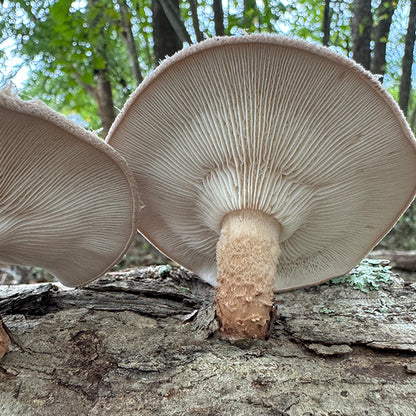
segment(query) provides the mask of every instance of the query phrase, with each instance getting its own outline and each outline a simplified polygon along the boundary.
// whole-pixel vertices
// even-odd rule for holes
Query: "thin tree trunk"
[[[153,31],[147,31],[143,30],[141,34],[144,40],[144,47],[143,49],[145,57],[145,63],[148,69],[153,68],[155,59],[152,43],[153,43]],[[136,4],[136,14],[139,21],[139,25],[144,28],[148,25],[147,16],[142,16],[140,10],[140,4]]]
[[[116,116],[113,99],[112,88],[108,75],[107,68],[95,70],[95,77],[96,85],[93,86],[82,81],[81,75],[74,71],[72,75],[75,80],[95,101],[97,105],[99,118],[103,129],[102,134],[104,138],[107,134]]]
[[[407,115],[410,95],[411,85],[411,77],[413,60],[414,52],[415,36],[416,24],[416,0],[411,0],[409,16],[408,25],[407,31],[405,39],[405,49],[404,56],[402,62],[402,73],[399,92],[399,105],[403,112],[406,117]]]
[[[170,56],[181,49],[183,43],[172,26],[163,9],[160,0],[152,0],[152,13],[153,17],[152,21],[154,48],[154,53],[156,65],[168,56]],[[171,2],[175,1],[174,5],[179,9],[179,4],[178,0],[170,0]]]
[[[171,26],[175,31],[177,35],[182,42],[182,43],[186,42],[192,45],[192,41],[180,16],[179,9],[179,2],[171,0],[159,0],[163,10]]]
[[[191,14],[193,25],[194,30],[197,41],[197,42],[201,42],[204,38],[204,36],[200,29],[199,24],[198,11],[198,7],[197,0],[189,0]]]
[[[392,18],[397,6],[397,0],[381,0],[376,12],[376,23],[373,29],[373,39],[374,43],[372,67],[371,69],[374,74],[380,75],[384,75],[386,71],[386,45],[388,40]]]
[[[116,115],[114,107],[113,97],[111,83],[109,79],[108,73],[107,69],[100,69],[96,71],[95,79],[97,83],[96,90],[96,99],[98,107],[98,112],[102,123],[103,131],[103,137],[105,137],[108,133],[112,124],[115,119]]]
[[[332,12],[331,11],[331,0],[325,0],[324,7],[324,13],[322,25],[322,29],[323,35],[322,42],[324,46],[329,46],[330,38],[330,34],[331,16]]]
[[[139,63],[139,56],[137,48],[135,42],[130,21],[128,7],[125,0],[118,0],[120,11],[122,31],[122,38],[126,46],[127,51],[129,58],[131,68],[137,85],[138,85],[143,81],[143,77],[141,71]]]
[[[104,28],[101,24],[100,31],[102,35],[94,46],[96,54],[102,57],[105,63],[102,67],[94,68],[94,77],[96,84],[92,91],[87,85],[86,90],[90,92],[97,104],[98,108],[98,114],[100,118],[102,126],[102,137],[106,136],[116,116],[113,99],[112,88],[106,56],[108,47],[104,32]],[[88,0],[88,6],[90,10],[94,9],[98,12],[93,14],[93,19],[88,23],[93,27],[99,23],[102,16],[102,10],[97,0]]]
[[[213,4],[212,6],[214,15],[214,19],[215,31],[216,36],[224,36],[225,32],[224,23],[224,14],[223,10],[222,1],[220,0],[213,0]]]
[[[367,69],[370,70],[371,54],[370,45],[371,39],[372,23],[371,0],[354,0],[352,7],[353,14],[351,28],[353,40],[353,59]]]

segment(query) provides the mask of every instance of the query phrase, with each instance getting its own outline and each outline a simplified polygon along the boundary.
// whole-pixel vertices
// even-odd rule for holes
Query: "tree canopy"
[[[398,100],[400,90],[404,109],[413,128],[415,124],[414,100],[412,93],[412,67],[415,29],[409,20],[415,13],[415,1],[397,0],[251,0],[223,2],[216,0],[33,0],[4,0],[0,7],[1,49],[2,83],[15,79],[20,67],[28,71],[24,81],[20,82],[23,95],[40,98],[58,110],[94,129],[103,128],[103,136],[128,96],[161,59],[188,45],[216,35],[240,35],[245,33],[262,32],[290,35],[321,43],[351,57],[376,74],[384,75],[386,85]]]

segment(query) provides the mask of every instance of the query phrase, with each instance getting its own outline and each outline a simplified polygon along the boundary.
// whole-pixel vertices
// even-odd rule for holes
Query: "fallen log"
[[[410,251],[402,250],[375,250],[371,251],[367,257],[373,259],[384,259],[389,261],[391,267],[408,271],[412,272],[416,272],[416,250],[408,250]]]
[[[110,273],[85,288],[69,289],[56,284],[44,284],[0,287],[0,314],[14,341],[0,362],[0,415],[5,416],[48,416],[117,415],[164,416],[195,415],[378,416],[410,416],[416,407],[416,287],[392,276],[392,281],[366,293],[342,284],[328,284],[276,295],[276,320],[269,339],[233,344],[218,337],[212,304],[214,289],[183,269],[153,267],[146,269]]]

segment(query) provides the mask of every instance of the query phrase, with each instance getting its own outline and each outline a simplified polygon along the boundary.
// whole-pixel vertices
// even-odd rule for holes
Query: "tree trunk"
[[[73,73],[73,76],[77,83],[84,89],[86,93],[90,94],[96,102],[98,110],[98,114],[102,125],[102,135],[104,138],[107,134],[116,116],[113,99],[112,89],[107,70],[105,67],[104,69],[95,69],[95,77],[96,85],[93,86],[82,81],[81,75],[77,73]]]
[[[416,317],[416,286],[397,281],[365,294],[346,285],[325,285],[276,295],[276,319],[269,339],[235,344],[222,340],[215,334],[216,324],[211,306],[214,289],[182,269],[169,269],[163,266],[108,274],[83,289],[69,289],[53,284],[0,287],[0,314],[15,342],[0,363],[0,411],[3,416],[84,416],[99,416],[248,415],[252,416],[279,415],[408,416],[414,414],[416,402],[416,332],[413,327]]]
[[[416,21],[416,0],[411,0],[407,31],[405,39],[405,49],[404,56],[402,62],[402,73],[399,92],[399,105],[403,112],[405,116],[407,116],[409,101],[411,86],[411,77],[413,60],[415,39]]]
[[[102,123],[103,131],[103,138],[107,135],[114,120],[116,116],[113,99],[112,89],[108,74],[107,69],[98,69],[96,71],[95,78],[97,83],[96,90],[96,99],[98,107],[98,111],[100,119]]]
[[[156,65],[167,57],[172,55],[181,49],[183,44],[181,40],[172,26],[162,7],[162,0],[152,0],[152,13],[153,17],[152,22],[154,46],[154,53]],[[179,14],[179,0],[167,0],[177,9]]]
[[[322,29],[323,35],[322,42],[324,46],[329,46],[330,39],[330,35],[331,15],[332,13],[330,4],[331,0],[325,0],[324,5],[324,12],[322,24]]]
[[[202,42],[200,41],[204,40],[204,36],[200,29],[199,24],[198,11],[198,7],[197,0],[189,0],[191,15],[192,19],[193,27],[197,41],[198,42]]]
[[[381,0],[376,12],[376,24],[373,28],[373,39],[374,43],[372,67],[371,69],[374,74],[380,75],[384,75],[386,71],[386,45],[388,40],[392,18],[397,6],[397,0]]]
[[[371,54],[370,45],[371,39],[372,23],[371,0],[354,0],[352,7],[353,16],[352,19],[351,27],[353,42],[353,59],[360,64],[366,69],[370,70],[370,60]]]
[[[102,126],[102,137],[106,136],[116,116],[113,99],[112,89],[106,56],[107,56],[107,48],[108,48],[104,34],[104,28],[101,24],[100,31],[103,37],[99,38],[94,46],[96,55],[101,56],[105,64],[94,69],[95,88],[82,82],[82,78],[78,75],[75,76],[86,91],[90,93],[96,102],[98,107],[98,113]],[[89,23],[91,27],[95,27],[100,21],[103,12],[98,3],[98,0],[88,0],[88,7],[94,17]]]
[[[186,42],[192,44],[190,36],[186,29],[186,28],[180,16],[179,8],[179,4],[175,1],[169,0],[159,0],[163,10],[165,14],[168,19],[170,24],[175,31],[177,35],[182,42],[182,43]]]
[[[129,14],[128,7],[125,0],[118,0],[118,4],[120,9],[121,22],[122,32],[122,38],[126,46],[127,51],[129,58],[131,68],[137,85],[139,85],[143,81],[143,77],[141,71],[139,63],[139,56],[137,48],[135,42],[132,30]]]
[[[215,32],[216,36],[224,36],[225,32],[224,23],[224,16],[222,2],[221,0],[213,0],[212,9],[213,7],[214,18]]]

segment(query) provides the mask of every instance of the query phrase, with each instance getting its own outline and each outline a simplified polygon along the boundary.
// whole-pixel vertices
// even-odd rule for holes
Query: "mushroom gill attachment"
[[[124,159],[95,135],[76,125],[37,100],[24,101],[7,91],[0,91],[0,263],[44,267],[67,286],[79,286],[98,278],[115,264],[128,248],[136,232],[139,203],[137,187]]]
[[[249,210],[233,211],[225,217],[222,223],[221,232],[217,245],[217,279],[218,283],[216,299],[217,315],[221,330],[229,339],[254,338],[264,338],[268,330],[270,316],[273,305],[273,290],[279,255],[279,240],[280,226],[275,219],[260,212]]]

